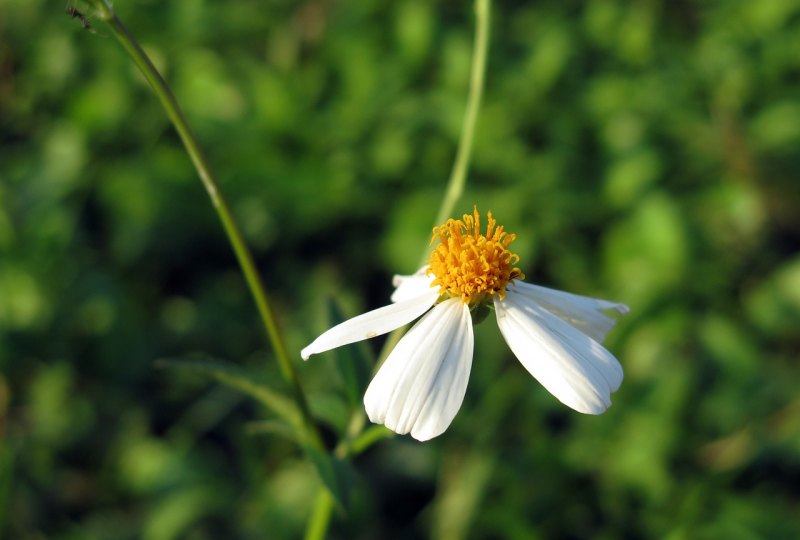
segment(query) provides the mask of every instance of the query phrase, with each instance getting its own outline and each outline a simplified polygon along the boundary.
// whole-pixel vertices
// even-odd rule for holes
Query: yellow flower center
[[[444,224],[434,228],[431,243],[438,239],[440,241],[430,256],[428,273],[435,276],[432,286],[440,286],[443,294],[450,297],[461,297],[462,301],[471,305],[482,303],[495,294],[503,299],[508,283],[516,278],[525,279],[520,269],[514,266],[519,260],[519,256],[507,249],[517,236],[504,232],[502,225],[497,227],[491,212],[488,212],[486,234],[480,233],[480,215],[475,206],[472,216],[465,214],[461,220],[450,219]]]

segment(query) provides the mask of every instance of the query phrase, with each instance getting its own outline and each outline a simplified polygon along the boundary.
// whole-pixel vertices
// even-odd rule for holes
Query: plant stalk
[[[453,167],[440,208],[435,221],[434,227],[444,223],[452,214],[453,208],[458,199],[463,193],[472,151],[476,124],[482,100],[489,44],[490,12],[490,0],[475,0],[476,24],[475,43],[473,50],[468,100],[461,134]]]
[[[264,286],[250,251],[226,201],[211,168],[176,99],[165,81],[134,37],[116,15],[107,0],[94,0],[93,3],[97,10],[100,18],[107,22],[113,34],[140,70],[154,91],[179,135],[217,213],[237,259],[257,308],[265,330],[279,364],[283,376],[288,382],[301,413],[310,442],[322,448],[321,440],[313,420],[303,391],[282,339]]]
[[[475,44],[473,52],[469,94],[464,123],[452,172],[434,225],[440,225],[451,215],[454,205],[463,192],[473,144],[476,123],[482,99],[489,42],[490,0],[475,0],[476,22]],[[318,495],[306,533],[305,540],[320,540],[325,538],[333,511],[334,501],[325,488],[321,488]],[[336,449],[336,455],[343,457],[349,456],[354,452],[358,453],[385,437],[377,436],[363,442],[359,448],[352,448],[357,437],[348,433],[348,437],[340,442]],[[404,329],[399,329],[390,333],[380,355],[381,360],[385,359],[402,335]],[[365,422],[364,411],[359,411],[356,418],[351,419],[351,425],[362,429]],[[420,266],[427,260],[427,248],[421,261]]]

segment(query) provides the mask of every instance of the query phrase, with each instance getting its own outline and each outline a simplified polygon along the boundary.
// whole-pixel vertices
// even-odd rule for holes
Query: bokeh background
[[[457,206],[458,215],[478,204],[519,236],[515,245],[528,281],[627,303],[632,309],[606,342],[625,367],[626,378],[608,413],[596,418],[564,408],[524,371],[504,344],[491,317],[477,328],[474,368],[464,406],[447,433],[424,445],[404,436],[379,442],[353,461],[351,503],[332,521],[331,538],[800,539],[800,254],[800,7],[799,1],[539,0],[494,4],[486,90],[467,191]],[[203,354],[232,363],[279,389],[282,380],[234,258],[199,180],[156,99],[102,21],[93,20],[93,33],[66,15],[63,0],[0,0],[0,536],[16,539],[251,539],[300,537],[321,482],[294,444],[257,426],[271,415],[252,400],[197,373],[157,367],[157,359]],[[327,435],[336,435],[350,408],[332,353],[301,364],[298,350],[328,326],[331,300],[349,316],[387,303],[393,273],[413,272],[426,244],[453,160],[465,105],[474,25],[471,3],[420,0],[302,1],[116,0],[115,9],[165,74],[216,169],[267,283],[292,355]],[[361,348],[374,354],[382,343],[378,338]]]

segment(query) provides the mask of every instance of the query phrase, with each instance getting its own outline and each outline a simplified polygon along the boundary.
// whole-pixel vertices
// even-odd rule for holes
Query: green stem
[[[210,166],[188,124],[176,99],[167,84],[136,40],[116,15],[107,0],[94,0],[94,4],[98,11],[100,17],[108,23],[114,35],[140,70],[154,91],[179,135],[220,219],[240,266],[255,302],[266,332],[280,366],[282,374],[291,387],[296,401],[303,417],[309,437],[314,444],[322,446],[303,391],[282,339],[262,281],[258,272],[251,253],[221,191]]]
[[[325,488],[321,488],[318,493],[314,508],[308,523],[305,535],[303,540],[321,540],[326,537],[328,528],[333,511],[334,505],[334,499]]]
[[[482,98],[489,41],[490,0],[475,0],[476,20],[476,32],[471,71],[470,88],[464,124],[453,168],[435,224],[443,223],[451,214],[456,202],[463,192],[473,144],[475,128]],[[366,421],[364,411],[357,411],[351,421],[347,436],[336,446],[335,453],[341,459],[363,451],[373,444],[385,438],[385,434],[379,430],[375,430],[367,437],[359,437]],[[325,488],[321,488],[305,535],[305,540],[319,540],[325,538],[333,510],[334,500]],[[403,333],[404,329],[398,329],[389,334],[380,356],[379,364],[396,345]],[[420,265],[425,262],[428,256],[424,256]]]
[[[475,0],[476,25],[475,32],[475,41],[471,67],[470,86],[464,122],[460,138],[455,161],[434,226],[441,224],[451,215],[455,203],[463,192],[473,144],[476,123],[481,104],[484,84],[489,43],[490,11],[490,0]],[[405,332],[405,328],[400,328],[390,333],[380,353],[378,365],[385,359]],[[425,249],[418,268],[426,263],[429,251]]]
[[[453,208],[458,199],[463,193],[472,150],[476,123],[482,100],[489,43],[490,11],[490,0],[475,0],[476,30],[472,61],[469,93],[463,128],[461,133],[455,161],[441,205],[435,221],[435,225],[441,224],[452,215]]]

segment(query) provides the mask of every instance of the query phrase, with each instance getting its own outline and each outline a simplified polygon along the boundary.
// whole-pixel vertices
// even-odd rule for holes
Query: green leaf
[[[274,420],[263,420],[261,421],[255,421],[247,423],[245,426],[246,433],[250,435],[258,435],[262,434],[277,435],[293,441],[297,441],[297,434],[295,429],[285,422]]]
[[[308,396],[308,403],[313,417],[331,426],[339,433],[344,433],[347,427],[350,417],[352,405],[338,392],[337,393],[320,391]]]
[[[473,326],[477,325],[484,321],[488,316],[492,310],[487,304],[477,304],[477,307],[473,308],[470,313],[472,320]]]
[[[355,346],[339,347],[334,350],[336,364],[343,380],[345,393],[349,404],[353,407],[361,407],[362,396],[371,371],[370,367],[374,362],[370,363],[363,352],[363,348],[356,344]],[[339,306],[334,300],[330,300],[328,305],[331,326],[335,326],[346,319]]]
[[[322,482],[336,502],[340,510],[344,511],[348,505],[354,478],[354,474],[346,462],[333,456],[325,451],[310,445],[305,445],[304,449],[309,459],[314,466]]]
[[[351,455],[358,455],[372,445],[384,439],[393,438],[396,434],[382,425],[373,425],[362,432],[353,442],[351,446]]]
[[[257,380],[250,374],[235,365],[211,359],[160,359],[155,362],[157,367],[175,368],[195,371],[209,376],[222,384],[253,398],[297,429],[302,425],[300,414],[293,402],[282,394],[273,390]]]

